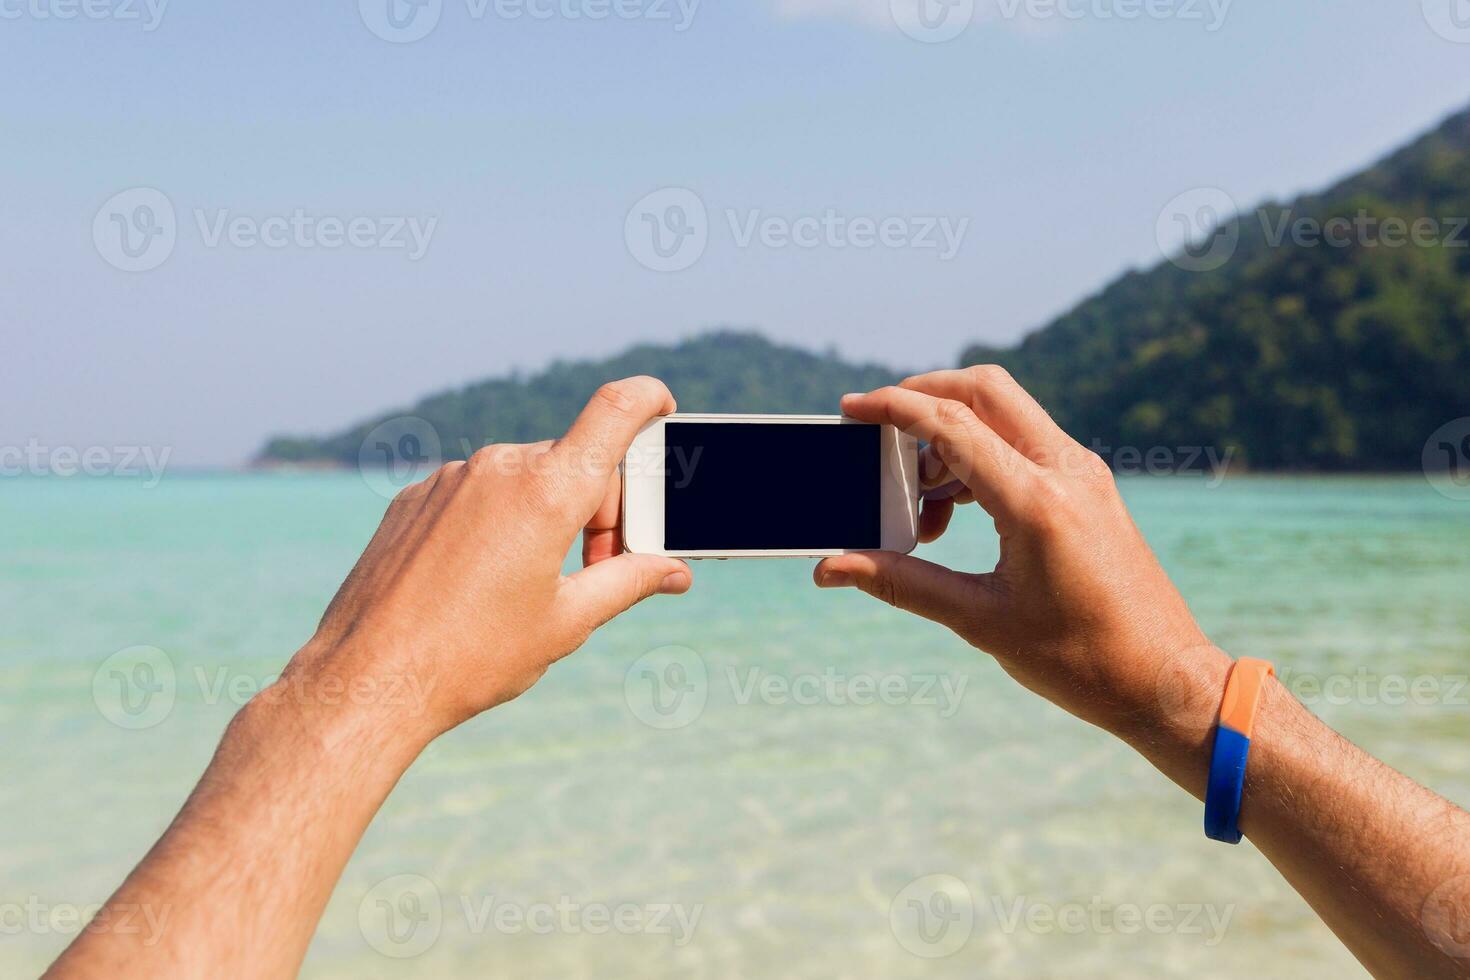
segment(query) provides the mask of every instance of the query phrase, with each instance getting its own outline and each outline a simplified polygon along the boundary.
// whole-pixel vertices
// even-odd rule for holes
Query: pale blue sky
[[[988,0],[953,41],[922,44],[895,27],[887,0],[701,0],[686,30],[676,1],[654,9],[669,19],[475,18],[476,0],[445,0],[436,28],[417,43],[391,44],[370,32],[355,1],[260,0],[245,5],[173,0],[150,32],[146,0],[86,0],[105,12],[126,1],[143,21],[39,18],[80,0],[0,0],[0,174],[7,192],[0,207],[0,444],[172,446],[176,465],[240,462],[272,431],[326,431],[454,383],[728,324],[758,328],[781,340],[914,367],[948,363],[971,340],[1012,341],[1129,268],[1159,260],[1154,223],[1172,197],[1197,186],[1223,187],[1242,206],[1316,187],[1361,166],[1470,101],[1470,46],[1436,34],[1418,0],[1318,0],[1230,3],[1217,30],[1204,0],[1155,0],[1168,17],[1103,17],[1130,0],[1070,0],[1078,19]],[[828,210],[845,217],[969,220],[957,255],[945,262],[934,249],[740,246],[727,218],[822,216]],[[259,222],[301,209],[313,216],[438,219],[422,259],[403,250],[209,245],[208,227],[223,210]],[[639,198],[663,187],[691,188],[708,210],[708,246],[691,268],[660,274],[641,265],[625,240],[625,219]],[[144,273],[119,271],[94,243],[93,219],[114,194],[138,186],[163,191],[177,212],[177,243],[162,265]],[[582,11],[599,0],[554,0]],[[619,0],[635,13],[655,0]]]

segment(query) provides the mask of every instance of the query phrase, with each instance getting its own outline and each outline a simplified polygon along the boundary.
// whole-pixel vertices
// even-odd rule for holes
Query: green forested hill
[[[448,459],[492,442],[527,442],[551,437],[563,432],[594,390],[603,382],[637,374],[650,374],[662,378],[677,395],[680,411],[835,414],[842,393],[890,384],[902,373],[873,365],[852,365],[831,354],[823,355],[776,344],[752,333],[715,332],[672,346],[640,345],[610,359],[555,363],[544,371],[524,378],[495,378],[429,397],[409,408],[388,413],[326,438],[279,437],[271,440],[260,454],[264,462],[336,462],[355,465],[364,436],[382,419],[403,414],[423,417],[435,427]]]
[[[1269,203],[1231,223],[1240,240],[1232,257],[1213,271],[1187,271],[1171,263],[1123,277],[1014,348],[973,347],[962,354],[963,363],[1000,361],[1033,390],[1073,435],[1108,446],[1218,446],[1256,468],[1395,469],[1418,467],[1425,438],[1440,425],[1470,410],[1470,114],[1465,112],[1361,174],[1287,205]],[[1349,234],[1338,223],[1333,238],[1311,232],[1337,216],[1355,223]],[[1396,217],[1410,229],[1425,218],[1418,246],[1386,220]]]
[[[1075,437],[1099,447],[1211,447],[1257,469],[1403,469],[1419,467],[1423,442],[1442,422],[1470,414],[1470,118],[1469,110],[1367,170],[1319,193],[1284,204],[1268,203],[1223,225],[1219,234],[1239,240],[1226,261],[1209,271],[1190,271],[1171,262],[1127,275],[1012,348],[971,347],[961,363],[999,362],[1009,367]],[[890,382],[902,372],[777,345],[753,334],[719,332],[671,346],[640,345],[610,359],[559,363],[529,378],[499,377],[444,393],[325,438],[273,438],[260,455],[266,462],[355,462],[364,435],[383,418],[412,413],[433,423],[450,457],[492,441],[531,441],[560,433],[591,392],[605,380],[643,372],[664,378],[686,411],[794,413],[835,411],[839,394]],[[1331,236],[1324,229],[1333,217],[1349,221]],[[1415,221],[1432,232],[1412,243]]]

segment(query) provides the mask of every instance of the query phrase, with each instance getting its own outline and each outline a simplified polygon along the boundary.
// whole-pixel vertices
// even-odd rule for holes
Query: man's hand
[[[646,376],[610,383],[599,390],[562,440],[531,445],[493,445],[480,450],[467,462],[451,462],[395,497],[372,541],[324,615],[316,636],[293,659],[281,678],[283,691],[310,689],[300,677],[333,676],[340,685],[383,677],[413,678],[429,703],[417,733],[426,740],[526,691],[556,661],[578,648],[598,626],[653,593],[682,593],[691,586],[691,572],[681,560],[621,553],[619,465],[636,433],[647,421],[675,410],[674,399],[662,382]],[[584,536],[584,571],[562,577],[562,563],[579,532]]]
[[[920,541],[932,541],[946,530],[955,504],[977,500],[994,519],[1002,554],[994,571],[978,574],[954,571],[917,558],[882,551],[825,559],[814,572],[818,586],[855,586],[897,606],[948,626],[971,644],[992,654],[1022,684],[1090,722],[1120,733],[1179,720],[1177,704],[1159,705],[1160,667],[1189,651],[1189,666],[1222,678],[1229,659],[1211,647],[1129,516],[1105,462],[1065,434],[1044,411],[1005,371],[994,366],[923,374],[894,387],[843,398],[842,411],[859,420],[893,425],[929,443],[921,463],[922,483],[929,488],[920,521]],[[1217,701],[1200,705],[1195,734],[1202,739]]]
[[[296,973],[331,891],[367,825],[402,773],[433,738],[478,713],[520,695],[609,618],[655,592],[683,593],[692,584],[688,567],[675,559],[621,554],[618,464],[642,425],[676,406],[664,384],[651,378],[635,378],[602,387],[561,441],[533,446],[491,446],[464,463],[451,463],[395,498],[374,538],[328,609],[314,637],[293,658],[279,680],[236,714],[204,776],[169,829],[98,914],[103,922],[121,910],[147,908],[168,924],[148,946],[138,933],[84,930],[47,974],[56,977],[289,977]],[[560,567],[580,530],[587,568],[564,578]],[[377,696],[408,690],[413,698]]]
[[[1001,558],[993,572],[961,573],[912,557],[881,552],[826,558],[814,572],[819,586],[854,586],[902,608],[942,623],[995,658],[1018,681],[1082,718],[1119,735],[1193,795],[1203,797],[1215,722],[1231,660],[1208,642],[1132,522],[1103,461],[1064,434],[1038,405],[999,367],[981,367],[913,377],[898,387],[843,398],[843,412],[864,421],[892,424],[929,443],[921,469],[927,485],[946,489],[926,501],[920,524],[921,541],[942,535],[956,504],[975,500],[990,514],[1000,535]],[[1357,749],[1315,718],[1276,681],[1267,680],[1252,742],[1239,825],[1369,970],[1382,977],[1470,976],[1470,949],[1460,923],[1470,921],[1470,815]]]

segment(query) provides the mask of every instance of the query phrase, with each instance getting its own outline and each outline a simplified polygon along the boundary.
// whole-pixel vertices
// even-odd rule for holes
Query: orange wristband
[[[1241,838],[1238,822],[1244,785],[1244,779],[1251,738],[1265,680],[1275,670],[1269,662],[1254,658],[1241,658],[1231,668],[1219,713],[1206,792],[1204,824],[1207,837],[1229,843],[1238,843]]]
[[[1274,673],[1274,666],[1269,662],[1258,658],[1243,657],[1236,661],[1230,672],[1223,698],[1218,723],[1248,738],[1252,737],[1254,724],[1265,679]]]

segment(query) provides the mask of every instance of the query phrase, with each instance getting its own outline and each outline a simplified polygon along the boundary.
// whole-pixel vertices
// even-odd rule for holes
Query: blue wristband
[[[1265,678],[1274,672],[1270,662],[1253,658],[1242,658],[1233,665],[1227,682],[1215,735],[1205,798],[1204,830],[1208,838],[1236,845],[1242,836],[1238,826],[1252,732]]]
[[[1217,726],[1205,800],[1204,826],[1206,835],[1211,839],[1236,845],[1242,837],[1237,825],[1243,791],[1250,739],[1240,733],[1223,726]]]

